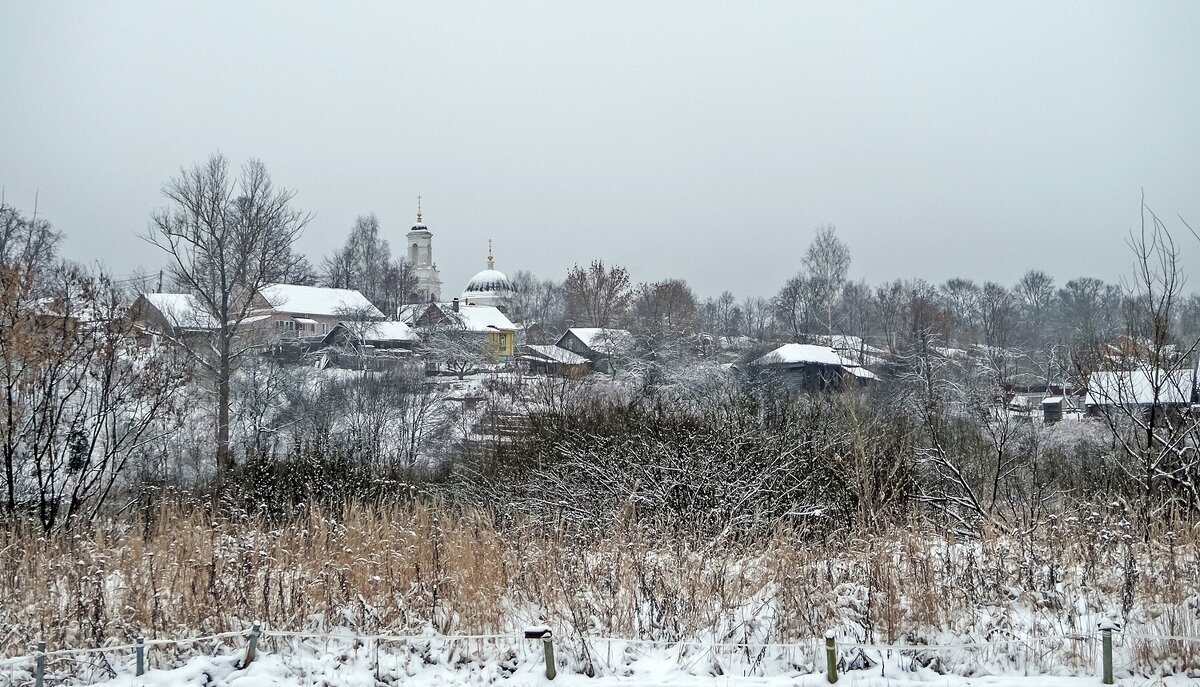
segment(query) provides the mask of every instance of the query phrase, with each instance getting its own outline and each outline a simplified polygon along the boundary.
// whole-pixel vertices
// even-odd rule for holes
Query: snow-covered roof
[[[384,315],[359,291],[350,289],[341,289],[284,284],[272,284],[261,288],[260,293],[274,311],[281,313],[292,313],[306,315],[341,316],[350,312],[361,313],[367,319],[383,319]]]
[[[504,330],[509,331],[515,331],[516,327],[499,309],[493,306],[475,305],[460,305],[456,313],[450,305],[442,305],[443,311],[452,319],[459,320],[467,331],[480,332]]]
[[[575,353],[553,345],[531,345],[525,346],[533,355],[527,357],[542,358],[558,363],[572,365],[580,365],[589,363],[588,359]]]
[[[604,328],[570,328],[567,332],[573,335],[592,351],[608,354],[624,353],[634,348],[635,340],[631,332],[622,329]]]
[[[765,365],[772,364],[795,364],[808,363],[841,366],[854,366],[854,362],[847,359],[830,347],[811,344],[788,343],[755,360],[753,364]]]
[[[1126,371],[1104,371],[1092,373],[1089,377],[1086,401],[1087,405],[1113,405],[1185,404],[1191,401],[1194,383],[1193,370],[1187,369],[1170,372],[1157,368]]]
[[[362,331],[364,341],[414,341],[418,338],[415,332],[403,321],[380,321],[367,324]]]
[[[854,361],[842,355],[831,347],[810,344],[788,343],[751,362],[755,365],[793,365],[810,364],[834,366],[843,368],[848,372],[856,377],[864,379],[877,379],[877,376],[859,365]]]
[[[152,306],[159,311],[172,327],[184,329],[216,329],[219,325],[219,321],[212,314],[208,313],[196,297],[191,294],[181,293],[146,293],[141,295]]]
[[[866,343],[861,337],[852,335],[836,335],[810,335],[806,337],[837,350],[878,357],[888,355],[887,351]]]
[[[473,276],[469,281],[463,294],[465,299],[475,295],[498,295],[510,293],[515,290],[511,282],[504,273],[494,269],[486,269]]]
[[[406,305],[399,308],[397,315],[397,320],[404,322],[410,326],[414,324],[416,318],[420,316],[429,305]]]
[[[948,347],[942,347],[932,346],[932,350],[945,357],[950,358],[965,358],[969,356],[968,351],[960,348]]]

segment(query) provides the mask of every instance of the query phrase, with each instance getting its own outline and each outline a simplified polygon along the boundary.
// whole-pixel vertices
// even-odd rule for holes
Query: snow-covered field
[[[147,652],[149,671],[135,677],[132,653],[127,645],[98,653],[49,654],[46,669],[47,685],[104,685],[111,687],[344,687],[367,685],[467,686],[472,685],[575,685],[593,687],[658,685],[717,686],[728,685],[795,686],[826,685],[823,643],[776,645],[681,643],[670,644],[608,639],[569,642],[558,655],[556,679],[547,680],[541,642],[503,635],[470,638],[424,637],[383,641],[344,634],[316,636],[269,632],[261,639],[257,659],[244,666],[245,640],[236,636],[177,645],[159,640]],[[839,649],[840,685],[1049,686],[1100,686],[1099,643],[1087,638],[1062,638],[1058,641],[1019,641],[1004,649],[989,644],[945,645],[925,651],[846,647]],[[1193,669],[1165,677],[1131,674],[1129,658],[1135,642],[1118,641],[1114,655],[1118,685],[1200,685],[1200,671]],[[30,685],[33,681],[33,660],[0,660],[0,686]],[[1029,661],[1031,653],[1039,654],[1036,665]]]
[[[239,656],[198,657],[175,669],[153,670],[138,678],[126,673],[115,678],[77,683],[121,687],[354,687],[365,685],[410,685],[427,687],[482,685],[588,687],[626,687],[657,686],[720,687],[728,685],[772,687],[816,687],[828,684],[823,674],[781,670],[750,676],[732,672],[716,675],[704,668],[705,654],[682,660],[672,651],[642,657],[627,674],[592,677],[576,673],[560,672],[552,682],[546,679],[540,657],[532,652],[502,661],[415,665],[404,657],[383,655],[377,669],[374,657],[336,652],[281,655],[266,654],[244,669],[238,669]],[[875,669],[841,673],[838,684],[868,687],[891,685],[962,687],[970,685],[993,687],[1093,687],[1102,684],[1099,676],[984,674],[971,677],[939,674],[928,669],[883,671]],[[1200,679],[1180,675],[1161,678],[1119,677],[1116,684],[1179,686],[1200,684]]]

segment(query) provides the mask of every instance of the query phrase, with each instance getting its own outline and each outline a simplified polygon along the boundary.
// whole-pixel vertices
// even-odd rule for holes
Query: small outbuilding
[[[878,380],[877,375],[830,347],[810,344],[788,343],[751,362],[750,367],[776,376],[787,385],[797,389],[814,390],[836,390],[859,387]]]

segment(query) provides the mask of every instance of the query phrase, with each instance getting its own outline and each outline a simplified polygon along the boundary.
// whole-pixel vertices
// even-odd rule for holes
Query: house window
[[[502,352],[507,349],[507,334],[502,333],[498,337],[499,348]]]

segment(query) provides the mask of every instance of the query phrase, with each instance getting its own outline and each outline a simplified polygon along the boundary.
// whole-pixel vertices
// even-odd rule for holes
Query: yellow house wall
[[[514,337],[515,332],[496,332],[487,334],[491,348],[495,355],[500,358],[511,358],[514,354]],[[504,345],[501,347],[501,337],[504,336]]]

